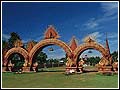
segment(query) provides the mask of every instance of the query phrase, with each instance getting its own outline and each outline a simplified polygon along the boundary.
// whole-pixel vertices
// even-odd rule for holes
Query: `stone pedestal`
[[[6,72],[7,71],[7,67],[2,67],[2,72]]]
[[[100,66],[102,67],[98,67],[98,72],[103,73],[112,73],[114,71],[112,69],[114,68],[111,66]]]
[[[76,71],[77,67],[66,67],[66,72],[71,72],[71,70],[74,74]]]
[[[8,66],[9,73],[10,72],[12,72],[12,66]]]
[[[118,67],[113,67],[113,71],[116,73],[118,73]]]
[[[115,62],[112,64],[114,73],[118,73],[118,62]]]
[[[36,72],[36,70],[37,72],[36,67],[32,67],[33,71]]]
[[[30,67],[22,67],[22,72],[30,72]]]
[[[82,72],[83,74],[83,67],[81,66],[82,67],[78,67],[78,68],[81,74]]]

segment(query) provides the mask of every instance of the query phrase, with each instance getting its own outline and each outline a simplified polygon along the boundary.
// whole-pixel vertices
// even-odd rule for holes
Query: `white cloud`
[[[112,32],[107,34],[108,39],[117,39],[118,37],[118,33]]]
[[[92,29],[90,30],[99,29],[98,26],[99,28],[99,23],[97,22],[95,18],[90,18],[84,25],[83,23],[83,28],[85,28],[87,30]]]
[[[110,45],[112,46],[117,44],[118,42],[118,40],[109,40]]]
[[[104,13],[104,16],[110,16],[116,14],[118,10],[118,3],[116,2],[102,2],[101,5],[101,7]]]
[[[91,18],[82,25],[84,31],[85,30],[90,30],[94,31],[95,30],[99,30],[105,27],[105,26],[102,25],[102,23],[107,23],[109,20],[109,22],[118,18],[118,3],[106,2],[100,3],[101,7],[100,7],[103,12],[103,15],[101,12],[102,15],[99,17],[93,17]]]
[[[94,40],[98,42],[102,42],[101,41],[99,38],[100,38],[104,35],[102,34],[101,34],[98,32],[94,32],[90,34],[89,34],[84,38],[81,40],[84,41],[88,38],[90,37]]]
[[[107,41],[109,42],[110,51],[113,52],[116,50],[118,51],[118,40],[116,39],[112,40]]]
[[[10,37],[10,35],[6,34],[2,34],[2,39],[4,40],[8,40]]]
[[[88,35],[86,36],[88,37],[86,37],[81,41],[84,41],[84,39],[89,37],[90,37],[98,42],[98,43],[105,44],[105,41],[106,37],[105,33],[102,33],[98,32],[98,30],[101,30],[105,28],[105,27],[109,27],[110,24],[106,26],[106,23],[111,23],[109,22],[113,23],[113,19],[114,20],[118,21],[115,19],[118,19],[118,3],[114,2],[116,3],[108,2],[102,2],[104,3],[100,3],[100,6],[102,12],[104,12],[100,14],[103,14],[99,17],[95,17],[89,18],[90,19],[86,21],[82,26],[82,30],[86,30],[89,31],[87,30],[95,31],[97,30],[97,32],[94,32]],[[116,32],[111,32],[107,34],[108,42],[109,40],[110,49],[112,49],[112,51],[116,50],[114,49],[118,47],[118,33]]]

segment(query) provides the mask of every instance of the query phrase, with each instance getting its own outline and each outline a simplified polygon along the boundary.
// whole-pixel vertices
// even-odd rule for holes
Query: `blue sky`
[[[10,32],[15,32],[19,34],[24,43],[28,42],[26,41],[32,40],[39,41],[43,39],[43,37],[44,33],[48,26],[49,25],[53,25],[58,32],[61,37],[60,38],[60,39],[69,44],[70,40],[71,40],[72,36],[75,36],[78,41],[78,45],[82,44],[84,39],[86,36],[90,36],[95,37],[95,40],[103,45],[105,45],[105,33],[107,33],[111,52],[118,50],[118,3],[116,2],[3,2],[2,5],[2,38],[3,40],[7,40],[10,36]],[[51,46],[55,49],[54,50],[53,52],[49,52],[48,49],[49,47],[44,48],[43,52],[46,52],[49,58],[60,58],[65,56],[65,54],[64,50],[59,47],[60,46]],[[91,55],[95,56],[96,55],[101,55],[98,51],[94,51]],[[86,54],[88,52],[87,50],[82,54]]]

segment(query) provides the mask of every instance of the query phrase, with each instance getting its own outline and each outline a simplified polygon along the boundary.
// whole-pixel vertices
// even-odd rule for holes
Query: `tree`
[[[112,55],[113,61],[113,62],[117,62],[118,60],[118,51],[114,51],[111,55]]]
[[[8,42],[4,40],[2,40],[2,49],[10,47],[8,45]]]
[[[59,59],[54,59],[53,62],[57,64],[59,61]]]
[[[24,63],[24,59],[23,56],[17,53],[15,54],[11,57],[11,61],[14,65],[14,67],[22,67],[23,63]]]
[[[42,64],[46,62],[47,55],[45,54],[47,53],[45,53],[41,51],[40,51],[36,58],[34,59],[40,64]]]
[[[101,57],[96,56],[96,61],[95,59],[97,65],[98,62],[99,64],[100,58]]]
[[[67,61],[67,59],[66,58],[62,58],[59,60],[64,61],[65,64]]]
[[[20,40],[21,40],[19,35],[17,33],[13,32],[12,31],[10,39],[8,39],[9,45],[11,48],[15,46],[14,45],[15,41],[19,39]]]
[[[98,63],[99,63],[100,59],[100,57],[96,57],[98,56],[94,57],[89,57],[86,62],[89,63],[91,64],[89,65],[94,65]]]

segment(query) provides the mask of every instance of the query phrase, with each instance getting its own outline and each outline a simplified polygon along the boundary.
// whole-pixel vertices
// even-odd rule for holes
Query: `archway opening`
[[[83,66],[84,67],[83,70],[85,72],[97,72],[98,70],[97,65],[100,61],[102,57],[102,54],[100,53],[101,52],[93,48],[88,48],[79,53],[79,55],[77,59],[77,65],[79,68],[79,62],[83,60],[84,61]]]
[[[12,53],[8,58],[8,67],[11,66],[10,64],[12,64],[12,70],[14,72],[18,71],[18,70],[22,69],[23,65],[25,61],[25,60],[24,56],[19,53]]]
[[[46,45],[42,47],[39,48],[34,54],[32,60],[32,64],[36,62],[38,63],[38,71],[51,72],[64,72],[65,70],[65,64],[67,60],[66,59],[66,53],[63,48],[58,45],[54,44],[50,44]]]

